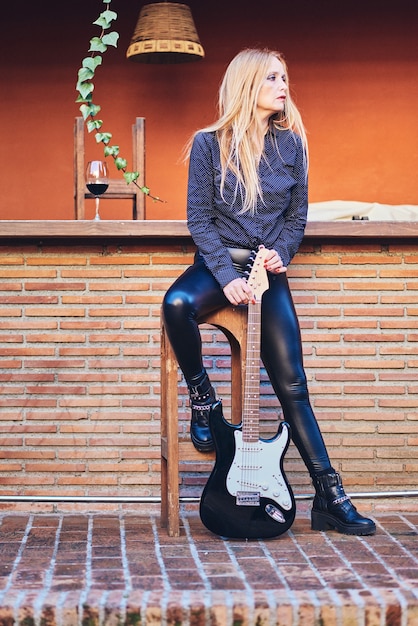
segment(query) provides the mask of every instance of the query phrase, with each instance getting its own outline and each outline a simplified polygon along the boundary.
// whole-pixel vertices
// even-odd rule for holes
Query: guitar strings
[[[242,491],[253,490],[258,488],[257,474],[259,469],[259,407],[260,351],[261,305],[261,301],[257,301],[248,305],[248,316],[247,351],[245,385],[242,433],[242,453],[241,486]]]

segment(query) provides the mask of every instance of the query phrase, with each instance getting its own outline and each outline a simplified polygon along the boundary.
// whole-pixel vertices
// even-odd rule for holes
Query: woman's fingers
[[[245,280],[246,279],[241,278],[237,278],[232,281],[225,286],[223,290],[225,295],[230,302],[235,305],[246,304],[253,298],[252,291]]]
[[[266,270],[275,273],[282,273],[287,271],[287,267],[283,263],[282,259],[276,250],[269,250],[269,254],[265,257],[265,266]]]

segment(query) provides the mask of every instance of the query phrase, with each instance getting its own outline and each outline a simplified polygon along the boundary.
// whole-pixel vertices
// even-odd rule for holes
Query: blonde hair
[[[259,162],[262,157],[262,148],[264,140],[264,132],[257,122],[256,111],[259,92],[268,72],[272,57],[276,57],[283,64],[288,85],[288,73],[286,63],[280,53],[265,49],[245,49],[236,55],[228,66],[219,89],[219,119],[199,132],[216,132],[220,148],[222,174],[221,179],[221,195],[223,193],[227,170],[233,172],[237,179],[236,196],[239,190],[243,200],[243,212],[255,212],[258,198],[262,198],[258,169]],[[276,114],[270,120],[270,124],[279,131],[290,130],[301,138],[304,149],[305,164],[307,169],[307,145],[306,134],[301,116],[289,93],[288,92],[283,111]]]

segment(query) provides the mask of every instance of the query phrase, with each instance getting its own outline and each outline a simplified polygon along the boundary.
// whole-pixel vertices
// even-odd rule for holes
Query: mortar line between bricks
[[[0,593],[0,605],[2,605],[4,596],[9,591],[13,584],[13,580],[14,574],[18,566],[23,554],[33,523],[34,516],[35,515],[31,514],[26,525],[24,536],[22,538],[17,555],[13,563],[13,565],[7,579],[7,582],[4,588]]]
[[[252,593],[252,589],[247,580],[245,574],[241,568],[238,561],[229,544],[228,540],[225,539],[221,539],[229,556],[231,561],[234,565],[239,576],[243,582],[245,589],[248,593]]]
[[[205,591],[211,591],[211,586],[209,580],[199,556],[198,551],[190,530],[190,526],[188,521],[186,517],[182,516],[182,521],[189,544],[189,548],[191,553],[198,572],[204,584]],[[207,610],[207,601],[205,595],[205,607]]]
[[[275,618],[275,616],[277,612],[277,602],[275,596],[274,591],[270,589],[266,589],[265,591],[265,595],[268,605],[270,618],[268,623],[274,624],[276,623]],[[292,614],[293,612],[293,605],[292,607]],[[293,603],[293,598],[292,601]]]
[[[293,591],[290,587],[286,587],[286,594],[287,592],[286,600],[290,603],[292,610],[292,625],[298,625],[299,617],[300,600],[294,590]],[[266,594],[272,599],[272,606],[274,606],[275,614],[277,610],[278,605],[274,590],[266,590]]]
[[[321,574],[318,569],[312,562],[310,558],[299,543],[296,538],[292,531],[287,531],[293,543],[296,547],[300,554],[302,555],[313,571],[315,575],[323,587],[326,588],[327,584],[325,580]]]
[[[147,609],[149,598],[151,594],[152,593],[148,590],[147,590],[143,593],[142,597],[140,609],[140,625],[143,626],[147,626]]]
[[[125,520],[122,513],[119,515],[120,527],[120,534],[121,556],[125,590],[122,596],[121,605],[121,611],[123,619],[123,623],[125,622],[126,614],[127,598],[129,594],[132,590],[132,581],[128,557],[127,559],[126,542],[126,537]]]
[[[57,626],[62,626],[63,624],[63,611],[68,594],[68,592],[67,591],[63,591],[59,593],[59,598],[57,602],[56,603],[56,622]]]
[[[283,584],[284,588],[291,594],[291,590],[286,578],[281,571],[280,564],[273,558],[269,549],[264,541],[259,541],[260,546],[265,556],[270,564],[274,570],[278,570],[280,573],[280,580]]]
[[[369,588],[370,593],[376,598],[378,599],[379,608],[381,609],[380,612],[380,626],[385,626],[386,624],[386,616],[387,602],[383,597],[380,590],[376,588]]]
[[[418,564],[418,558],[416,558],[414,554],[409,551],[406,547],[401,544],[400,543],[396,538],[389,535],[392,540],[399,546],[401,546],[404,552],[409,556],[410,556],[415,563]],[[417,526],[413,524],[406,518],[403,515],[399,515],[400,519],[410,527],[416,534],[417,530]],[[418,597],[418,589],[413,588],[413,592],[416,597]],[[387,532],[383,527],[383,529],[387,535],[388,534]]]
[[[401,607],[401,622],[400,626],[407,626],[408,620],[408,603],[402,593],[399,589],[394,588],[393,591],[397,598]]]
[[[380,522],[376,519],[376,523],[378,526],[385,534],[387,536],[400,548],[418,565],[418,558],[405,547],[396,537],[392,536]],[[399,514],[399,518],[409,527],[416,532],[417,530],[416,526],[411,523],[403,516]]]
[[[326,542],[334,551],[340,558],[345,565],[353,574],[359,583],[362,585],[363,589],[367,589],[368,587],[367,583],[365,582],[363,578],[354,568],[350,562],[340,550],[336,546],[333,542],[327,535],[326,533],[322,533],[324,536]],[[358,539],[360,537],[355,537]]]
[[[318,598],[316,592],[313,590],[308,590],[308,596],[311,600],[311,602],[314,608],[314,624],[320,624],[320,611],[321,603]]]
[[[395,543],[397,547],[401,549],[417,566],[418,564],[418,558],[403,545],[397,538],[392,536],[379,521],[375,520],[377,525],[393,543]],[[416,532],[416,526],[412,524],[405,518],[401,515],[398,516],[410,527]],[[418,590],[412,584],[408,589],[418,598]]]
[[[357,611],[357,626],[366,626],[365,606],[366,604],[364,598],[360,595],[359,590],[348,589],[348,591],[350,596],[355,604]]]
[[[381,592],[382,590],[375,587],[369,589],[369,591],[378,602],[380,610],[380,626],[387,626],[387,610],[389,605],[387,599],[383,596]]]
[[[171,591],[171,586],[168,577],[167,569],[166,569],[163,557],[162,558],[161,547],[156,520],[153,516],[152,521],[152,528],[154,539],[154,544],[155,554],[162,574],[163,584],[163,588],[164,592]]]
[[[416,532],[417,532],[417,526],[408,520],[404,515],[400,514],[399,515],[400,519],[408,526],[413,530]]]
[[[342,603],[335,589],[329,589],[327,583],[316,566],[315,566],[310,558],[299,543],[292,530],[288,530],[288,534],[296,548],[305,560],[314,573],[316,577],[325,590],[329,593],[333,601],[338,608],[338,623],[341,624],[341,609]],[[316,592],[312,590],[309,595],[314,599],[315,613],[319,610],[320,604]],[[295,613],[295,602],[292,602],[293,610]],[[289,589],[289,591],[292,595],[292,599],[294,598],[293,591]]]
[[[85,577],[85,585],[83,590],[81,590],[79,601],[79,610],[78,612],[79,626],[82,626],[83,622],[83,606],[87,599],[89,591],[92,585],[92,548],[93,526],[93,515],[89,515],[88,520],[87,540],[86,545]]]
[[[184,590],[183,592],[182,590],[181,605],[182,607],[186,607],[189,609],[186,611],[183,610],[184,619],[182,621],[182,622],[181,626],[191,626],[191,621],[190,617],[191,609],[190,590]],[[205,615],[205,624],[208,623],[206,613]]]
[[[343,603],[339,593],[333,588],[327,587],[326,590],[330,597],[333,603],[336,608],[337,616],[337,625],[340,626],[343,624],[343,616],[342,611]]]
[[[210,582],[200,558],[196,545],[191,532],[188,520],[185,516],[181,516],[181,518],[189,544],[189,548],[200,576],[203,582],[204,586],[203,600],[205,609],[205,624],[210,626],[211,620],[210,610],[212,599],[211,592],[212,590]]]
[[[227,610],[226,624],[234,624],[234,605],[233,594],[231,593],[225,593],[224,591],[224,603]]]
[[[100,596],[100,598],[98,602],[98,620],[99,624],[105,624],[107,600],[110,594],[110,590],[103,590]]]
[[[14,624],[21,624],[20,607],[22,606],[24,599],[25,599],[28,592],[25,590],[23,590],[18,593],[14,603],[13,606],[13,610]]]
[[[225,539],[221,539],[231,560],[234,565],[237,572],[239,576],[243,582],[246,592],[247,607],[249,612],[248,621],[249,625],[254,623],[255,602],[254,591],[252,587],[248,582],[244,572],[240,566],[239,562],[231,548],[229,541]]]
[[[36,626],[40,626],[41,620],[42,605],[51,587],[53,580],[53,576],[56,563],[56,557],[57,555],[63,522],[63,517],[62,513],[59,517],[58,525],[56,530],[55,537],[54,546],[49,565],[45,573],[44,580],[44,585],[34,602],[34,619]]]
[[[389,565],[386,562],[374,549],[371,545],[369,545],[367,541],[365,541],[363,537],[358,537],[358,539],[369,551],[373,556],[385,569],[393,578],[397,583],[401,587],[409,591],[409,590],[413,589],[413,586],[400,578],[398,576],[395,570]]]
[[[286,578],[281,571],[280,566],[272,556],[268,547],[264,541],[260,541],[259,543],[263,550],[264,554],[274,569],[278,569],[281,574],[280,579],[288,595],[287,596],[292,608],[292,624],[297,624],[299,607],[299,602],[294,591],[290,586]],[[308,559],[307,555],[301,551],[299,546],[293,536],[293,532],[289,530],[288,534],[297,548],[304,558]],[[272,604],[277,611],[277,603],[275,599],[274,594],[271,590],[265,590],[271,600],[272,598]]]

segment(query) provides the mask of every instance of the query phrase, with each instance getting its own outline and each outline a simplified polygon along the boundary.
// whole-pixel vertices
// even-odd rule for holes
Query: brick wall
[[[26,244],[17,242],[0,246],[0,495],[95,495],[158,496],[160,492],[159,431],[159,311],[163,294],[172,281],[193,259],[192,243],[142,242]],[[414,243],[318,242],[306,240],[292,264],[289,276],[302,328],[306,369],[310,383],[311,399],[335,466],[343,473],[346,486],[352,491],[410,490],[418,488],[418,254]],[[229,348],[224,336],[204,326],[205,360],[228,413],[229,399]],[[263,435],[274,434],[280,409],[262,369],[261,408]],[[308,477],[295,448],[288,449],[286,471],[296,493],[311,492]],[[182,494],[197,495],[204,479],[193,464],[183,476]],[[179,429],[186,434],[189,418],[184,383],[180,383]]]

